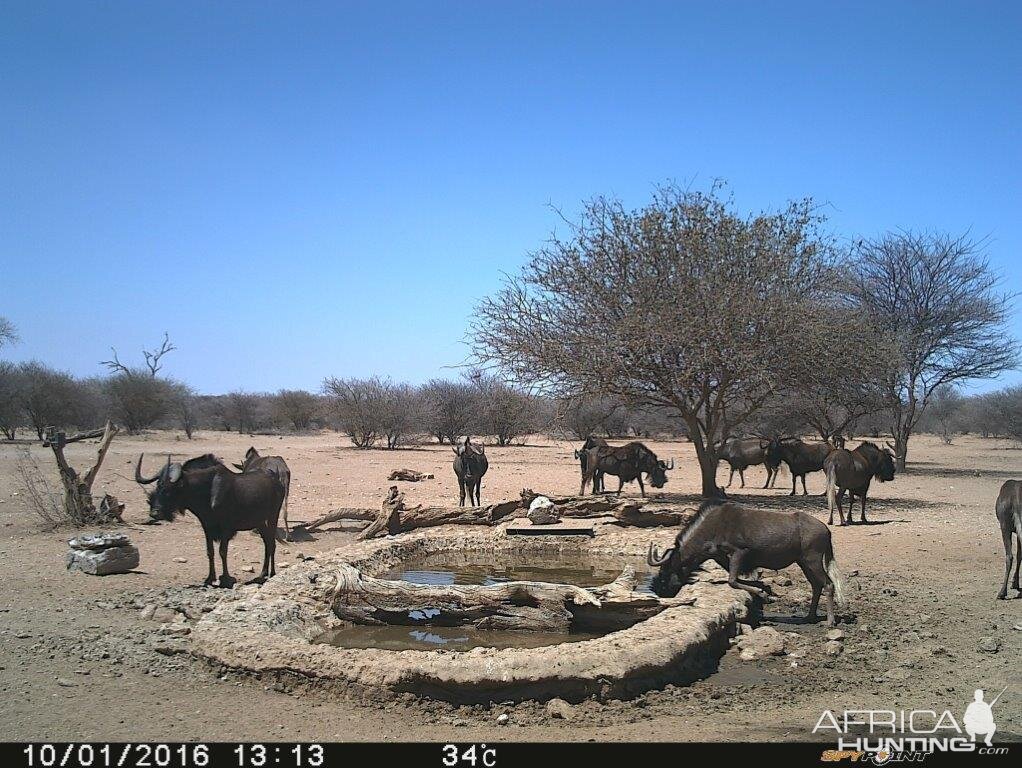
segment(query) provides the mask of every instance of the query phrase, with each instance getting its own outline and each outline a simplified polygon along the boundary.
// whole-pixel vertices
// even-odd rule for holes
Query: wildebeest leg
[[[619,488],[617,492],[618,495],[621,495],[623,490],[624,481],[619,475]]]
[[[867,492],[864,491],[861,495],[861,508],[860,523],[867,523],[866,514],[866,500]],[[851,517],[851,507],[849,510],[849,517]]]
[[[466,486],[465,481],[459,478],[459,506],[464,507],[465,505]]]
[[[741,488],[745,488],[744,474],[744,470],[743,468],[739,468],[739,472],[741,483]]]
[[[997,596],[997,599],[1006,599],[1008,582],[1012,567],[1012,531],[1006,525],[1002,523],[1001,529],[1003,544],[1005,552],[1005,570],[1003,584]],[[1016,580],[1018,574],[1016,569]]]
[[[640,488],[641,495],[644,499],[646,495],[645,493],[644,486],[641,474],[637,478],[638,483]]]
[[[256,577],[250,580],[249,583],[263,583],[268,576],[272,575],[272,567],[276,540],[271,526],[265,526],[259,531],[264,543],[264,559],[261,573]]]
[[[481,506],[481,497],[480,493],[481,489],[481,477],[475,483],[475,489],[474,487],[475,495],[475,506]]]
[[[748,550],[737,550],[730,556],[729,567],[729,577],[728,584],[733,588],[746,590],[753,595],[762,598],[766,597],[765,592],[747,584],[739,579],[739,575],[744,572],[743,563],[748,553]]]
[[[730,471],[728,484],[724,487],[731,487],[733,481],[733,477],[735,472],[735,468],[731,467]]]
[[[219,586],[223,588],[229,588],[235,583],[235,579],[229,575],[227,559],[229,543],[229,539],[226,537],[219,542],[219,551],[222,564],[222,572],[219,582]]]
[[[212,537],[207,533],[205,533],[207,554],[209,566],[209,572],[204,584],[206,586],[211,586],[216,582],[217,578],[215,570],[214,551],[214,542]]]
[[[806,486],[806,474],[802,474],[801,477],[803,488],[803,495],[808,495],[808,492]]]
[[[765,483],[763,487],[764,489],[769,488],[771,480],[773,476],[774,472],[768,464],[766,467],[767,471],[767,475]]]
[[[1018,533],[1019,528],[1018,523],[1018,518],[1016,518],[1016,544],[1015,571],[1012,586],[1016,591],[1020,591],[1019,573],[1020,561],[1022,561],[1022,537]]]
[[[795,496],[796,494],[797,475],[792,471],[792,492],[788,495]]]
[[[836,502],[839,520],[839,525],[843,526],[845,525],[845,521],[843,509],[843,505],[845,493],[845,489],[840,489],[837,494]]]
[[[818,607],[823,588],[829,581],[821,557],[812,561],[800,560],[798,564],[812,587],[812,596],[807,621],[812,622],[818,621]],[[833,586],[828,597],[828,623],[833,626],[834,618]]]

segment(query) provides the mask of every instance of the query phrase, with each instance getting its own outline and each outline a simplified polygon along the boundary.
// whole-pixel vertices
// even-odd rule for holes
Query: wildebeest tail
[[[290,530],[288,520],[289,478],[287,483],[280,481],[284,488],[284,495],[282,505],[284,532],[283,537],[278,526],[275,536],[277,540],[282,543],[288,543],[290,539]]]
[[[826,474],[827,480],[826,490],[828,507],[831,523],[837,500],[837,491],[836,468],[833,464],[827,470]]]
[[[833,552],[832,544],[828,543],[828,549],[826,555],[826,569],[827,575],[833,587],[835,600],[839,605],[845,603],[845,582],[836,564]]]

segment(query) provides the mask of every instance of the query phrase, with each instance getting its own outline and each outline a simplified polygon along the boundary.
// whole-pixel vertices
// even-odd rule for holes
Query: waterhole
[[[531,554],[527,555],[457,552],[443,552],[412,558],[387,571],[376,574],[376,578],[436,586],[459,585],[492,585],[512,581],[533,581],[591,587],[607,584],[619,577],[626,566],[631,565],[636,571],[636,591],[649,592],[653,574],[643,559],[602,559],[576,553]],[[461,651],[477,647],[508,648],[533,648],[594,639],[606,633],[587,631],[554,632],[481,630],[465,626],[445,626],[439,610],[427,607],[409,613],[407,623],[378,626],[347,626],[324,633],[316,641],[344,648],[377,648],[389,650],[418,650],[443,649]]]

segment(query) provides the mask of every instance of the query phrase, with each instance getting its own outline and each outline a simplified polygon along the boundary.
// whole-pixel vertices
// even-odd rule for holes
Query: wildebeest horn
[[[154,482],[159,478],[163,471],[162,469],[150,478],[144,478],[141,474],[141,467],[144,454],[141,453],[135,469],[135,479],[138,484],[148,484]],[[168,461],[169,463],[169,456]]]
[[[669,461],[669,465],[667,467],[668,470],[673,470],[675,466],[675,461],[674,457],[671,457]]]
[[[579,449],[575,449],[574,451],[574,455],[575,459],[579,459],[580,457],[580,453]]]
[[[667,562],[674,550],[674,547],[670,547],[662,554],[660,554],[655,544],[651,541],[647,556],[647,563],[651,566],[660,566]]]

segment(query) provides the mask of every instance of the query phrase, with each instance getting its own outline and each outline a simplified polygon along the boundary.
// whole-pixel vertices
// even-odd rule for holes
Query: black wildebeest
[[[1005,571],[1003,584],[997,596],[998,599],[1006,599],[1009,576],[1012,564],[1012,533],[1015,533],[1015,570],[1011,588],[1020,592],[1019,567],[1022,557],[1022,481],[1008,480],[1002,485],[997,500],[995,509],[1001,532],[1005,551]],[[1022,597],[1021,592],[1016,598]]]
[[[279,456],[262,456],[253,446],[247,450],[243,463],[234,463],[234,466],[244,472],[255,470],[267,471],[276,476],[284,488],[284,497],[282,510],[285,534],[285,538],[290,539],[290,532],[288,520],[288,501],[291,475],[290,470],[284,459]]]
[[[214,559],[214,542],[218,542],[223,569],[218,586],[229,587],[236,581],[230,576],[227,562],[228,544],[238,531],[255,530],[264,542],[264,560],[261,574],[251,581],[258,583],[275,574],[275,552],[277,525],[284,494],[283,486],[276,476],[266,471],[257,470],[239,474],[235,473],[209,453],[182,463],[167,463],[156,475],[146,478],[141,475],[142,454],[136,466],[135,479],[141,485],[157,484],[151,492],[147,492],[151,519],[172,521],[176,515],[190,510],[198,518],[205,534],[209,572],[204,584],[211,585],[217,581]]]
[[[741,487],[745,488],[744,470],[750,466],[765,464],[767,472],[767,477],[763,488],[767,488],[775,477],[781,461],[769,449],[772,441],[762,438],[737,438],[731,437],[716,446],[718,460],[726,461],[730,467],[729,481],[726,487],[731,487],[735,472],[740,473]]]
[[[587,463],[590,449],[598,447],[605,447],[609,445],[606,440],[600,437],[589,435],[581,448],[574,451],[575,458],[580,461],[580,468],[582,476],[585,477]],[[593,493],[598,493],[604,491],[603,478],[603,473],[598,470],[594,473],[592,480],[592,489]]]
[[[829,454],[835,449],[832,444],[825,442],[816,442],[808,443],[796,438],[775,438],[770,441],[768,452],[771,456],[771,460],[779,465],[782,461],[787,465],[792,476],[792,492],[788,495],[796,495],[796,480],[801,477],[803,488],[803,495],[808,495],[806,484],[806,474],[823,470],[824,462]]]
[[[488,468],[488,461],[485,455],[485,448],[481,445],[473,444],[470,437],[466,437],[452,448],[456,455],[453,464],[454,471],[458,479],[460,495],[459,506],[465,506],[465,499],[467,490],[470,506],[479,506],[481,502],[480,498],[481,482]]]
[[[852,511],[855,495],[861,498],[861,523],[867,522],[865,514],[866,498],[873,477],[882,482],[893,480],[895,475],[894,455],[888,450],[879,448],[875,443],[865,441],[854,450],[842,449],[835,449],[827,457],[824,463],[824,468],[827,478],[827,490],[828,506],[830,514],[828,524],[833,524],[833,515],[836,502],[840,526],[845,524],[842,506],[845,492],[849,492],[848,524],[852,524]]]
[[[740,575],[756,568],[781,569],[797,562],[812,587],[812,598],[808,615],[808,621],[816,621],[819,601],[824,587],[829,585],[827,615],[830,626],[835,623],[835,600],[843,602],[843,583],[834,558],[830,531],[824,524],[809,514],[799,511],[788,513],[761,510],[719,500],[708,500],[703,503],[692,520],[676,538],[675,545],[661,555],[651,542],[647,562],[660,568],[652,583],[652,590],[662,598],[676,595],[692,570],[708,560],[713,560],[729,572],[729,586],[746,590],[755,595],[763,595],[756,582],[740,579]]]
[[[662,488],[667,482],[666,472],[674,468],[673,458],[669,465],[665,462],[657,459],[655,453],[640,442],[631,442],[623,446],[599,446],[588,449],[586,463],[586,469],[582,477],[580,495],[584,495],[588,484],[593,480],[597,472],[619,477],[619,495],[625,482],[638,481],[642,496],[646,497],[642,474],[646,474],[651,485],[655,488]]]

